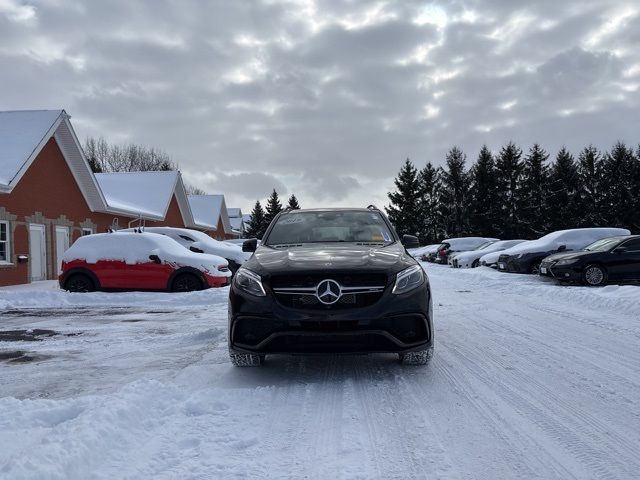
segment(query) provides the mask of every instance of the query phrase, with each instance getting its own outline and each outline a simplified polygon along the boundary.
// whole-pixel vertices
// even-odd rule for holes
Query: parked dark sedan
[[[608,281],[623,281],[640,280],[640,234],[631,236],[619,236],[607,238],[597,241],[588,246],[584,250],[555,254],[545,258],[540,265],[540,274],[552,277],[562,281],[580,282],[589,286],[599,286],[604,284]]]

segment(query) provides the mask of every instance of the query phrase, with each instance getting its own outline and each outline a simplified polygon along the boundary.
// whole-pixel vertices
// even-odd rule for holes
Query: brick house
[[[141,221],[150,226],[171,226],[193,228],[215,232],[216,226],[199,226],[194,220],[179,172],[142,172],[130,174],[104,174],[103,178],[92,173],[65,110],[0,112],[0,286],[57,278],[61,257],[64,252],[79,236],[107,231],[111,228],[123,228]]]

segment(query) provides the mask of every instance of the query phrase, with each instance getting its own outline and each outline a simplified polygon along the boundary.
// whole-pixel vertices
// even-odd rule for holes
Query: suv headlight
[[[424,280],[424,271],[420,265],[415,265],[398,273],[396,277],[396,281],[392,291],[393,294],[400,294],[408,292],[416,288],[422,284]]]
[[[555,264],[556,266],[569,265],[573,264],[579,261],[577,260],[579,259],[560,259],[562,260],[558,260]]]
[[[250,270],[241,268],[236,273],[234,280],[235,286],[240,290],[251,295],[258,296],[265,296],[266,294],[259,275]]]

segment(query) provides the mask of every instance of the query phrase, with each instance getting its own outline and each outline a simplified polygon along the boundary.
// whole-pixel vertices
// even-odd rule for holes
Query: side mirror
[[[253,239],[245,240],[242,245],[242,251],[245,252],[255,252],[257,248],[257,240],[258,239],[254,238]]]
[[[412,235],[408,235],[404,234],[402,238],[402,243],[405,247],[406,248],[415,248],[419,247],[419,241],[417,237]]]
[[[160,258],[158,255],[152,254],[153,255],[149,255],[149,259],[155,263],[157,264],[161,264],[162,263]]]
[[[624,253],[628,251],[627,247],[621,246],[619,247],[618,247],[613,250],[616,254],[620,254]]]
[[[203,250],[199,248],[194,246],[190,246],[189,249],[191,251],[197,253],[204,253],[204,251]]]
[[[557,250],[559,252],[565,251],[567,249],[566,245],[560,245]]]

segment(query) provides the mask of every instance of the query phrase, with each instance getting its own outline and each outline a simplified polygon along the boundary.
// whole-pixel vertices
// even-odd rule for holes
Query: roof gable
[[[196,225],[201,228],[216,229],[219,220],[221,220],[225,233],[231,234],[233,231],[230,222],[225,202],[224,195],[189,195],[188,198],[191,209]]]
[[[96,173],[95,177],[104,195],[109,209],[122,212],[131,215],[153,220],[164,220],[172,199],[175,195],[185,226],[189,227],[195,225],[180,172],[176,171],[144,171],[136,172]]]
[[[34,110],[32,111],[10,111],[0,112],[0,193],[10,193],[18,183],[39,154],[50,139],[54,137],[67,164],[91,211],[106,211],[106,203],[88,164],[70,121],[70,116],[63,110]]]
[[[130,212],[145,217],[157,219],[163,219],[173,196],[177,182],[178,172],[174,171],[150,172],[132,172],[98,173],[95,176],[104,195],[108,206],[113,209]]]
[[[0,112],[0,183],[9,186],[24,168],[31,158],[36,156],[55,131],[61,120],[63,110],[35,110],[33,111],[6,111]]]

